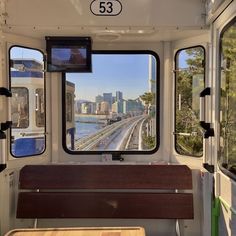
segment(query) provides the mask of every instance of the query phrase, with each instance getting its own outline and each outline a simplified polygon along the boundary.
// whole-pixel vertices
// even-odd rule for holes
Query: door
[[[212,50],[212,89],[213,93],[212,98],[212,117],[214,124],[214,134],[212,149],[212,163],[214,166],[215,172],[214,176],[215,182],[214,206],[212,218],[212,235],[218,235],[222,236],[229,235],[236,235],[236,104],[236,22],[236,3],[232,2],[212,24],[212,35],[213,39]]]

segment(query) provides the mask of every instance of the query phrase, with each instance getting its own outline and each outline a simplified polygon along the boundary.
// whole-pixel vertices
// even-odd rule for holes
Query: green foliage
[[[155,105],[155,93],[147,92],[144,93],[144,94],[139,97],[144,101],[145,105]]]
[[[156,114],[156,94],[151,92],[146,92],[142,95],[140,95],[140,99],[145,103],[145,109],[147,114],[149,114],[149,116],[154,118]]]
[[[222,50],[221,63],[221,69],[222,67],[221,76],[221,93],[220,106],[221,114],[220,133],[221,139],[220,137],[221,157],[221,162],[226,168],[231,169],[235,171],[234,167],[236,163],[236,111],[235,107],[236,101],[236,26],[233,25],[225,31],[222,38],[222,44],[221,52]]]
[[[176,146],[177,152],[184,155],[197,156],[201,156],[202,154],[202,136],[200,135],[196,136],[177,136],[176,139]]]
[[[204,85],[204,66],[203,68],[204,60],[204,50],[200,47],[194,47],[196,48],[187,49],[183,51],[187,56],[185,56],[186,60],[184,61],[188,68],[180,68],[176,73],[176,123],[175,132],[179,134],[176,135],[176,149],[178,153],[185,155],[197,156],[201,156],[203,151],[203,144],[202,131],[199,125],[199,92],[203,89]]]
[[[144,136],[143,139],[143,147],[144,145],[145,149],[149,149],[150,150],[155,148],[156,144],[156,138],[151,136]]]
[[[187,49],[185,50],[187,55],[189,56],[186,61],[187,65],[193,70],[194,68],[194,73],[199,73],[199,71],[203,72],[204,62],[204,50],[200,47],[194,47],[196,48]]]

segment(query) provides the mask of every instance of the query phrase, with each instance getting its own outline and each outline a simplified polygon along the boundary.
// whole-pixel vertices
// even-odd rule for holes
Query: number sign
[[[119,0],[95,0],[91,2],[90,7],[91,12],[95,15],[100,16],[116,16],[120,14],[122,10],[122,6]]]

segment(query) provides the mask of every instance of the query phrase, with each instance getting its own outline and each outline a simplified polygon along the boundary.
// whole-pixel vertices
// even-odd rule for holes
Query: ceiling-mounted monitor
[[[47,71],[50,72],[92,72],[91,59],[91,37],[52,37],[48,36],[45,37],[46,41],[47,61]]]

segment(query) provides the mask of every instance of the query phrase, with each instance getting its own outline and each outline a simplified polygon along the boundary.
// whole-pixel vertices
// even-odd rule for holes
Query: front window
[[[230,25],[226,26],[221,35],[221,64],[220,83],[221,87],[220,100],[220,150],[219,161],[222,167],[232,173],[236,176],[236,111],[235,107],[236,101],[236,46],[236,25],[235,20]]]
[[[158,89],[157,70],[159,61],[154,55],[147,53],[95,53],[92,55],[93,67],[93,73],[66,73],[64,84],[64,102],[65,106],[64,117],[64,142],[66,149],[70,151],[77,152],[109,153],[116,152],[122,153],[143,152],[154,152],[157,148],[159,142],[158,137],[159,132],[157,124],[158,98]],[[74,97],[67,93],[70,87],[74,87]],[[73,120],[73,125],[67,122]],[[70,116],[73,109],[73,114]]]
[[[198,157],[203,155],[203,139],[202,130],[199,124],[199,115],[200,111],[199,102],[199,93],[203,90],[204,86],[204,73],[205,75],[204,66],[205,53],[203,46],[191,47],[193,48],[182,49],[177,52],[175,60],[176,68],[175,75],[175,131],[175,144],[176,150],[180,155],[196,156]]]

